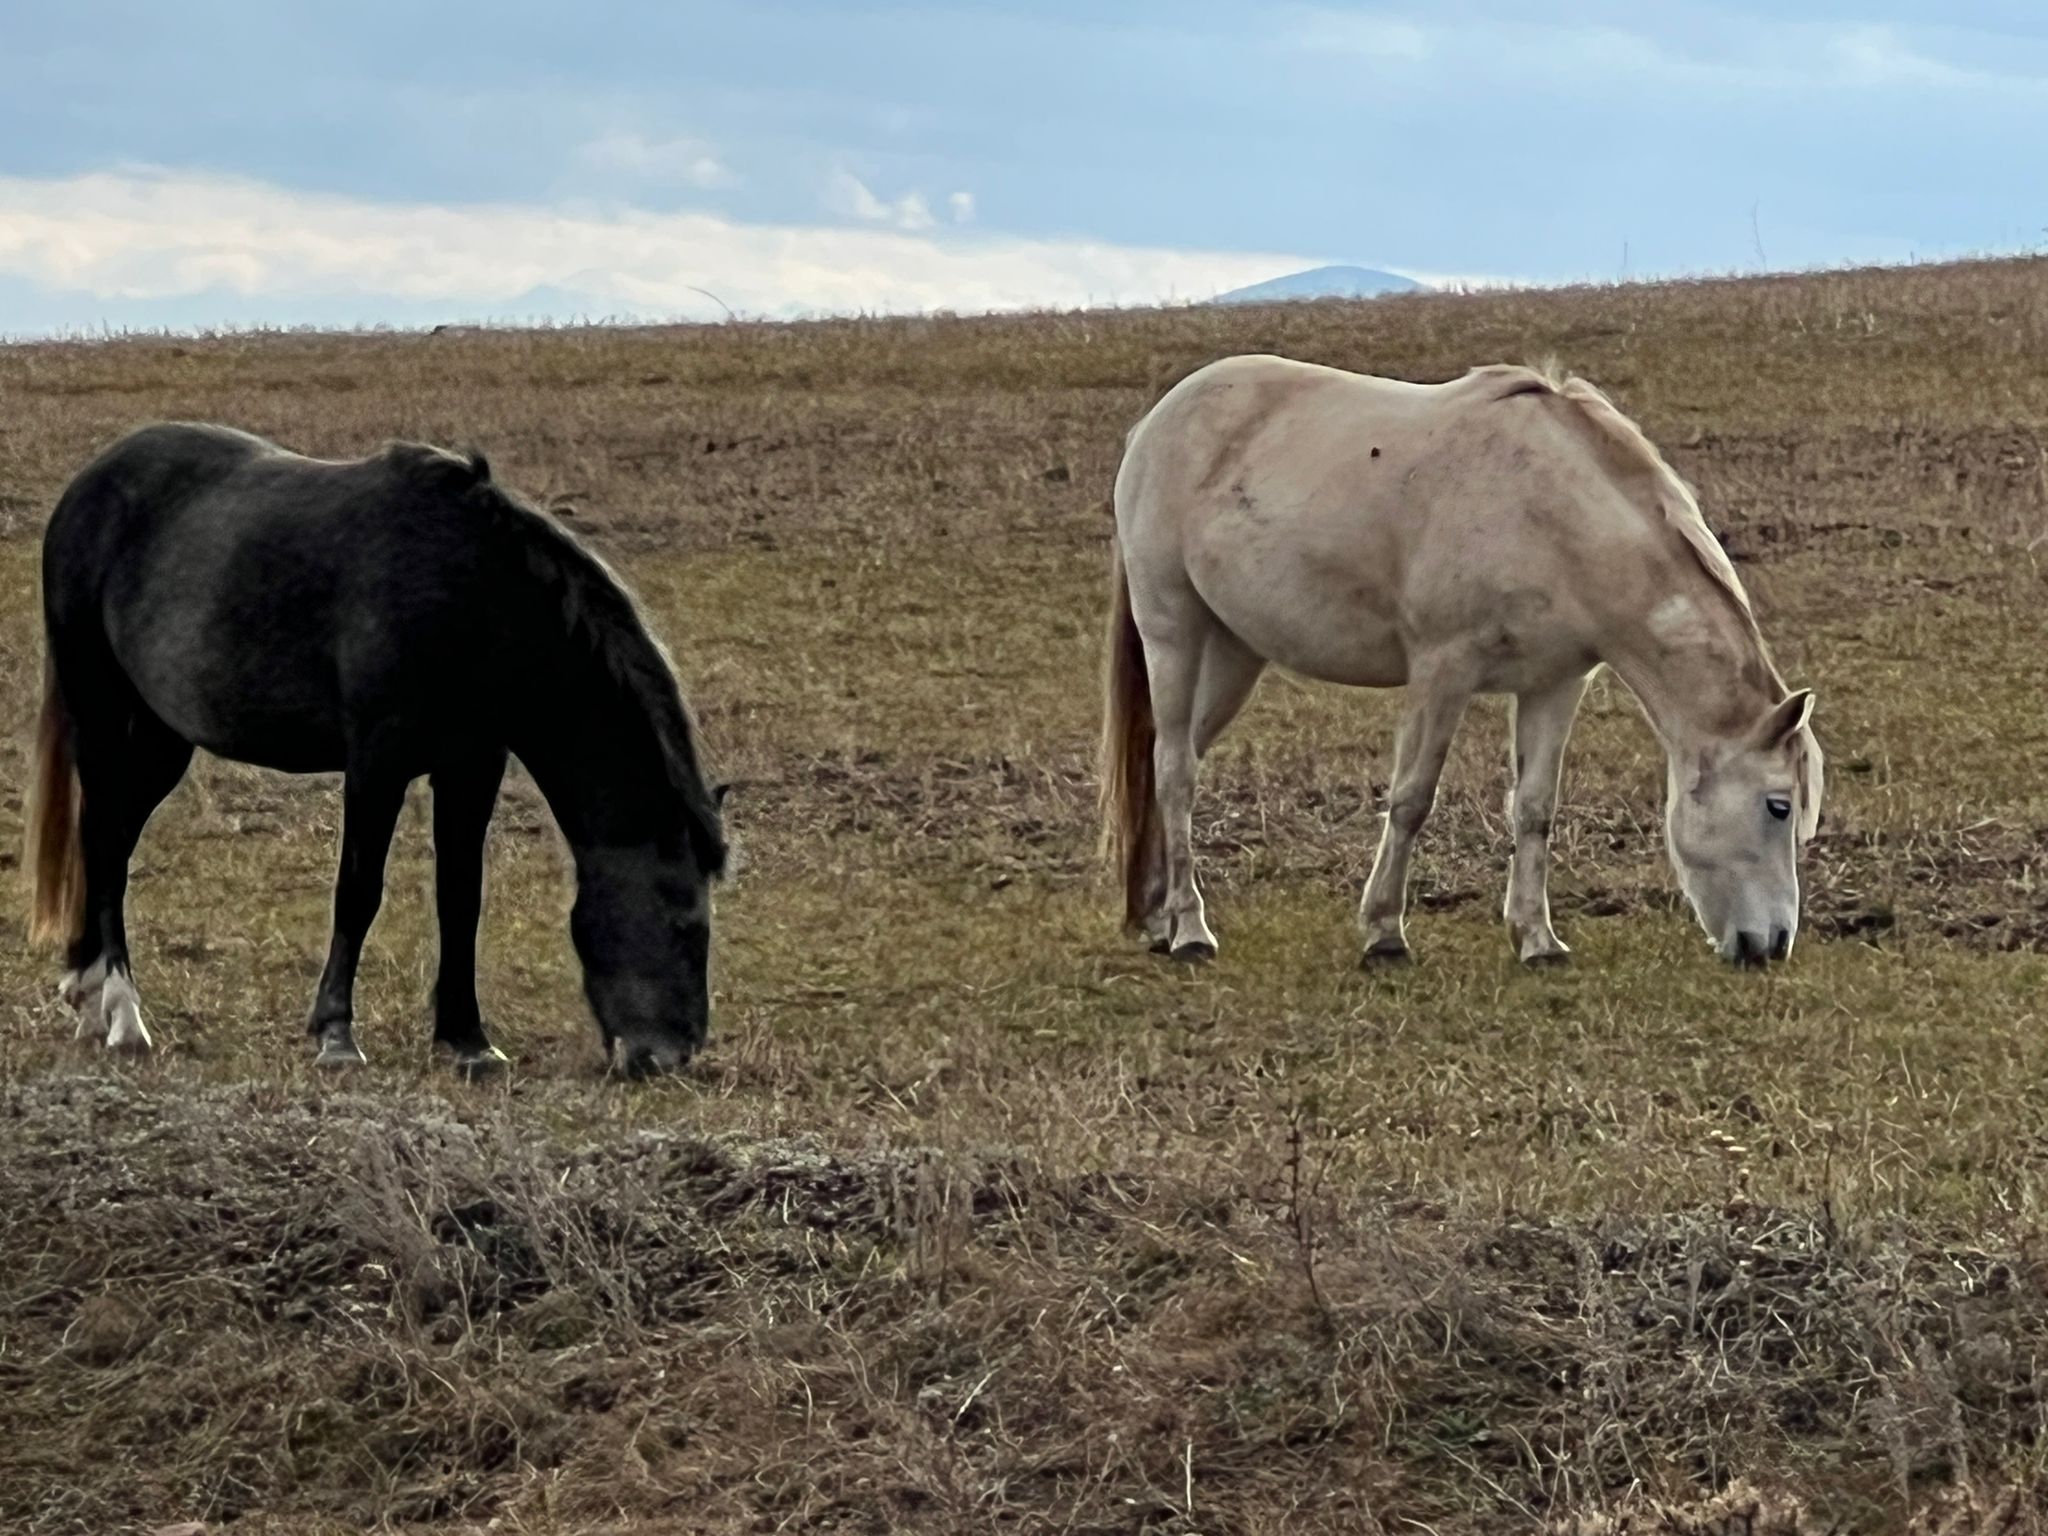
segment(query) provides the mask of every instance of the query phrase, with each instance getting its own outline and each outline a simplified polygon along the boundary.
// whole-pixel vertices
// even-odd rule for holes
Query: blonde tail
[[[1153,759],[1155,732],[1147,670],[1142,644],[1130,607],[1128,581],[1120,549],[1113,549],[1111,598],[1104,669],[1104,720],[1099,763],[1102,852],[1121,868],[1125,887],[1127,928],[1139,929],[1147,915],[1148,879],[1161,851],[1162,830],[1156,810]]]
[[[81,795],[73,757],[72,722],[52,663],[46,660],[43,700],[31,774],[24,867],[31,884],[29,939],[33,945],[62,945],[77,941],[84,929],[86,882],[79,827]]]

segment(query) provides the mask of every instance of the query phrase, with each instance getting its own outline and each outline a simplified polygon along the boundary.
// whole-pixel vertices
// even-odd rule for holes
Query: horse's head
[[[670,1071],[684,1063],[706,1040],[710,1015],[709,962],[712,879],[688,847],[648,846],[583,850],[578,855],[578,892],[571,915],[571,937],[583,965],[586,995],[598,1021],[613,1069],[634,1078]]]
[[[1746,967],[1787,958],[1796,934],[1799,913],[1798,852],[1817,830],[1821,795],[1821,752],[1807,724],[1813,703],[1811,691],[1801,689],[1786,696],[1741,733],[1688,754],[1674,754],[1670,762],[1666,821],[1667,845],[1682,888],[1721,956]]]

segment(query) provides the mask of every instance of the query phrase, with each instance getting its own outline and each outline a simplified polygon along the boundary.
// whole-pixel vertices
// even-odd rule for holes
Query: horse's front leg
[[[1410,858],[1416,836],[1430,814],[1451,741],[1471,696],[1470,688],[1421,672],[1411,676],[1408,707],[1397,736],[1394,773],[1382,836],[1360,908],[1364,964],[1407,959],[1409,953],[1403,925]]]
[[[308,1026],[319,1047],[315,1065],[342,1068],[362,1064],[365,1059],[353,1037],[353,991],[362,945],[380,907],[388,849],[403,802],[407,782],[402,774],[362,765],[351,765],[345,779],[342,848],[335,888],[332,940]]]
[[[434,997],[436,1041],[453,1052],[458,1069],[471,1075],[504,1066],[508,1058],[487,1039],[476,992],[475,941],[481,906],[484,856],[488,825],[506,766],[506,752],[495,749],[435,770],[432,776],[437,915],[440,938],[440,953]]]
[[[1585,676],[1575,676],[1545,689],[1515,696],[1513,725],[1515,781],[1511,796],[1511,816],[1515,842],[1503,915],[1520,959],[1529,965],[1566,962],[1570,950],[1554,933],[1547,895],[1550,842],[1565,745],[1586,684]]]

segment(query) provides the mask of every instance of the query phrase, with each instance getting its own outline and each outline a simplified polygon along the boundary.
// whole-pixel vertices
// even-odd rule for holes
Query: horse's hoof
[[[1543,950],[1521,956],[1521,964],[1532,969],[1558,969],[1568,967],[1571,957],[1569,949],[1561,945],[1555,949]]]
[[[458,1075],[466,1080],[474,1082],[494,1077],[509,1070],[511,1063],[510,1058],[495,1045],[488,1045],[479,1050],[468,1050],[457,1055],[455,1065]]]
[[[122,1054],[145,1055],[152,1049],[152,1041],[144,1024],[134,987],[125,972],[116,972],[109,977],[100,994],[100,1004],[106,1025],[106,1043],[109,1050]]]
[[[1412,955],[1405,942],[1399,939],[1378,939],[1369,944],[1363,952],[1360,963],[1361,969],[1369,970],[1384,967],[1403,965],[1412,961]]]
[[[1211,942],[1200,940],[1190,940],[1171,947],[1169,954],[1172,960],[1185,964],[1199,964],[1214,961],[1218,952],[1217,947]]]
[[[1148,939],[1147,944],[1148,949],[1151,954],[1163,956],[1168,955],[1172,952],[1171,942],[1169,938],[1162,936]]]
[[[352,1040],[323,1042],[314,1060],[315,1068],[329,1070],[346,1070],[366,1065],[366,1057]]]

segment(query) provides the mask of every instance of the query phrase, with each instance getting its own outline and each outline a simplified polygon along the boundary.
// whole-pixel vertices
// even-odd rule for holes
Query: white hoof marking
[[[102,991],[108,1050],[147,1053],[153,1045],[143,1022],[138,997],[131,981],[125,973],[114,973],[107,978]]]
[[[59,1000],[78,1016],[74,1038],[81,1041],[98,1040],[107,1035],[108,1025],[104,1003],[105,999],[106,963],[102,958],[84,970],[68,972],[60,983]]]
[[[59,997],[64,1004],[75,1011],[83,1010],[89,1000],[95,1000],[105,982],[107,970],[105,958],[101,958],[84,970],[67,972],[60,983]]]
[[[366,1065],[366,1057],[350,1038],[339,1041],[323,1041],[313,1063],[317,1068],[344,1070]]]

